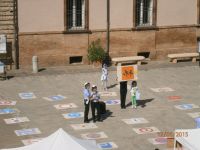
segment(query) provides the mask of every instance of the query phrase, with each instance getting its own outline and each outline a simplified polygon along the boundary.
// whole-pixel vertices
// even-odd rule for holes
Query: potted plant
[[[106,57],[106,53],[103,48],[102,48],[100,39],[99,39],[95,41],[94,41],[89,45],[88,52],[88,57],[89,61],[93,63],[94,66],[98,66],[97,65],[99,66],[105,58]]]

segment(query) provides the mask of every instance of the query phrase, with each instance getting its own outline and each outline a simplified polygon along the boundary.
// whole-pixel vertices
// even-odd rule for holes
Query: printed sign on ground
[[[119,105],[121,103],[120,100],[107,100],[103,102],[107,103],[105,104],[108,105]]]
[[[55,96],[44,97],[45,100],[52,101],[60,101],[66,99],[66,97],[61,95],[53,95]]]
[[[77,118],[81,118],[85,115],[84,114],[83,112],[71,112],[73,113],[61,114],[63,115],[65,119],[72,119]]]
[[[200,112],[195,112],[193,113],[188,113],[189,116],[193,118],[199,118],[200,116]]]
[[[0,114],[10,114],[18,112],[20,112],[16,109],[6,108],[4,109],[0,109]]]
[[[138,124],[149,123],[149,121],[144,118],[132,118],[130,119],[122,119],[122,121],[123,121],[127,124]]]
[[[36,139],[32,139],[22,140],[22,142],[25,146],[28,145],[36,143],[42,140],[44,138],[34,138]]]
[[[108,138],[106,134],[103,132],[99,132],[95,133],[91,133],[81,134],[82,138],[90,140],[94,140],[99,139]]]
[[[19,93],[19,96],[20,98],[26,100],[24,99],[30,100],[31,99],[35,99],[37,97],[33,94],[35,93],[29,92],[25,93]]]
[[[147,140],[154,145],[167,144],[167,138],[165,137],[160,137],[156,138],[151,138]]]
[[[75,130],[81,130],[88,129],[92,129],[99,128],[93,123],[89,123],[87,124],[72,124],[71,127]]]
[[[114,149],[119,147],[113,142],[103,142],[105,143],[101,143],[97,144],[100,150],[101,149]]]
[[[37,128],[32,128],[30,129],[25,129],[19,130],[15,130],[16,135],[19,136],[32,135],[37,134],[41,134],[41,131]]]
[[[119,82],[123,81],[136,80],[137,80],[138,76],[138,74],[137,76],[138,72],[137,65],[129,65],[125,66],[117,66],[117,77]]]
[[[152,133],[161,132],[155,127],[145,127],[143,128],[133,128],[133,132],[134,131],[138,134],[147,134]]]
[[[16,105],[16,101],[0,101],[0,106],[11,106]]]
[[[182,96],[168,96],[168,99],[171,101],[177,101],[183,98],[180,97]]]
[[[174,91],[172,88],[168,87],[165,87],[161,88],[152,88],[150,89],[154,92],[170,92]]]
[[[188,110],[196,108],[198,108],[200,107],[194,104],[183,104],[181,105],[175,105],[175,108],[182,110]]]
[[[77,105],[73,103],[68,103],[70,104],[62,104],[54,105],[55,108],[59,110],[62,110],[72,108],[77,108],[78,106]]]
[[[106,97],[113,96],[117,96],[117,93],[115,92],[103,91],[104,92],[99,92],[100,96],[105,96]]]
[[[26,117],[18,117],[14,118],[4,119],[5,123],[8,124],[13,124],[18,123],[29,122],[30,120]]]

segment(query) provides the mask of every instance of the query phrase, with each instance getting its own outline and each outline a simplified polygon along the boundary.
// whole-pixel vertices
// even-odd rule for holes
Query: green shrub
[[[88,57],[89,61],[94,62],[99,62],[97,61],[101,62],[105,59],[106,53],[103,48],[102,48],[100,39],[99,39],[95,41],[94,41],[89,45],[88,52]]]

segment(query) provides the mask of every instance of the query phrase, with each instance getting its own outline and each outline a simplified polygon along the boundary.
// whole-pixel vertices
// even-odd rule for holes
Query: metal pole
[[[107,32],[106,37],[106,53],[107,53],[106,57],[108,64],[109,62],[109,58],[110,44],[110,0],[107,0],[107,30],[106,34]]]

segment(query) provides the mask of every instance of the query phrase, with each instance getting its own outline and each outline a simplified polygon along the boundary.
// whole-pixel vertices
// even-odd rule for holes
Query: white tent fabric
[[[200,150],[200,129],[178,129],[180,130],[175,130],[175,142],[177,141],[182,145],[188,150]],[[180,135],[179,137],[176,136],[176,133]],[[184,136],[187,134],[189,136]],[[180,133],[181,134],[183,135],[181,137]],[[174,148],[175,150],[175,145]]]
[[[46,138],[38,142],[27,146],[17,148],[5,149],[1,149],[4,150],[98,150],[96,143],[94,140],[84,140],[73,137],[68,134],[62,129],[58,129],[56,132]]]

